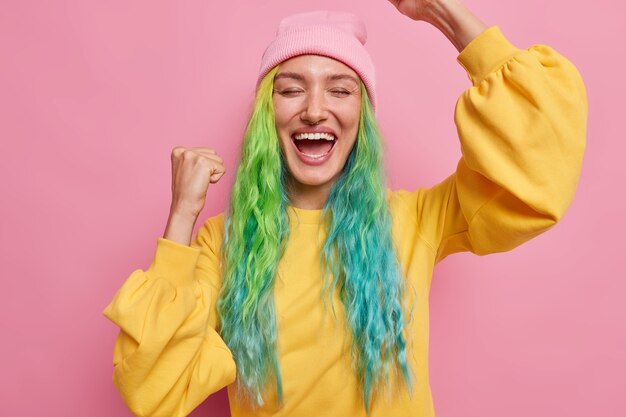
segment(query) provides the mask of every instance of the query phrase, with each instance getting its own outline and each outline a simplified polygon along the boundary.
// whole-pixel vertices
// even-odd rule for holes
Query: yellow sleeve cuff
[[[497,69],[503,64],[521,51],[521,50],[510,43],[503,35],[498,26],[491,26],[483,31],[475,38],[461,51],[457,57],[457,61],[467,72],[469,78],[475,86],[479,84],[488,74]]]
[[[162,238],[158,238],[155,254],[152,262],[147,272],[151,276],[165,279],[176,286],[188,284],[192,282],[194,278],[194,273],[201,249],[188,246],[169,240]]]

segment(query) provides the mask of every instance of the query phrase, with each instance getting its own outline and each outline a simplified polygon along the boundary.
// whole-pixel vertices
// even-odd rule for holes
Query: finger
[[[219,164],[223,164],[224,160],[220,156],[216,154],[211,154],[213,155],[204,155],[204,157],[212,161],[218,162]]]
[[[217,154],[215,150],[207,148],[195,148],[191,150],[196,154],[199,155],[218,161],[219,163],[223,163],[223,159]]]
[[[183,153],[185,152],[186,148],[185,148],[181,146],[177,146],[172,149],[171,156],[170,154],[171,158],[172,169],[175,169],[177,166],[181,158]]]
[[[196,151],[197,151],[201,153],[216,154],[216,152],[214,149],[206,147],[194,147],[192,148],[188,148]]]
[[[225,171],[224,167],[216,167],[211,174],[209,179],[211,183],[217,183],[225,173]]]
[[[177,170],[182,154],[185,150],[185,148],[181,146],[177,146],[172,149],[170,157],[171,159],[172,178],[174,181],[175,177],[175,174]]]

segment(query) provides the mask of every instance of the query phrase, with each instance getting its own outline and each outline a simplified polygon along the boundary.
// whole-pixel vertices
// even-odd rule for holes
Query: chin
[[[307,167],[303,170],[299,169],[289,169],[291,180],[298,184],[311,187],[324,186],[334,182],[339,176],[340,172],[333,172],[336,170],[329,170],[324,167]]]
[[[326,174],[322,172],[316,173],[306,173],[308,174],[296,173],[295,175],[291,171],[291,179],[299,184],[306,185],[313,187],[325,185],[334,180],[335,176],[331,174]]]

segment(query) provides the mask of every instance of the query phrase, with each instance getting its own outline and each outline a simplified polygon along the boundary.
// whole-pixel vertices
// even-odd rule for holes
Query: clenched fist
[[[213,149],[201,147],[195,148],[175,147],[171,152],[172,172],[172,211],[181,212],[192,215],[197,216],[204,206],[209,184],[218,182],[225,172],[222,159]]]

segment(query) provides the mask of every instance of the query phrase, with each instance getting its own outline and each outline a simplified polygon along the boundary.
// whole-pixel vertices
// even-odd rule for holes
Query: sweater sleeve
[[[535,45],[525,50],[514,47],[502,34],[496,25],[484,31],[462,50],[457,59],[466,70],[473,85],[458,98],[455,110],[455,122],[461,144],[462,156],[454,173],[436,186],[415,192],[418,226],[421,234],[436,252],[436,263],[454,252],[469,251],[480,255],[510,250],[549,229],[562,217],[573,198],[580,173],[586,137],[587,107],[586,91],[579,72],[573,64],[553,49],[544,45]]]
[[[219,273],[215,234],[208,221],[198,232],[191,248],[159,237],[153,262],[146,271],[138,270],[133,272],[104,311],[105,316],[120,328],[114,350],[114,368],[113,381],[129,409],[137,416],[186,416],[211,394],[235,381],[235,364],[230,351],[216,331],[217,319],[215,304],[221,277]]]

